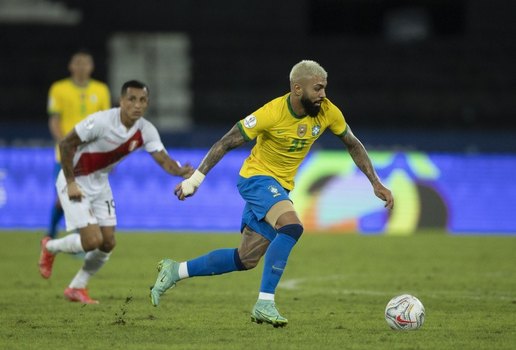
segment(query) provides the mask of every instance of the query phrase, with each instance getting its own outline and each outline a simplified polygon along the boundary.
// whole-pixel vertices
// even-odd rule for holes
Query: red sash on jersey
[[[125,142],[115,149],[108,152],[86,153],[81,155],[74,169],[74,176],[83,176],[88,175],[96,171],[107,167],[117,162],[125,156],[143,145],[143,138],[140,130],[137,130],[136,133]]]

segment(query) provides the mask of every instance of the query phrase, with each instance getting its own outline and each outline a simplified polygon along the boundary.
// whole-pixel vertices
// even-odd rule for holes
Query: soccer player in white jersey
[[[172,175],[188,178],[194,171],[190,165],[181,166],[167,154],[156,128],[143,117],[149,102],[149,94],[148,87],[140,81],[131,80],[123,84],[120,99],[120,107],[92,114],[77,124],[59,145],[61,154],[62,168],[56,182],[57,191],[64,210],[67,231],[78,230],[79,234],[70,234],[60,239],[42,238],[39,265],[40,274],[45,278],[50,277],[55,256],[60,252],[73,253],[86,252],[84,264],[63,293],[68,300],[89,304],[99,303],[90,297],[86,288],[89,280],[106,262],[115,246],[115,235],[116,217],[114,201],[108,178],[110,172],[116,164],[129,154],[142,146],[166,172]]]

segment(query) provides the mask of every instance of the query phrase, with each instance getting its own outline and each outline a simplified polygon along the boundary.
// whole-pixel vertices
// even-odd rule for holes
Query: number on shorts
[[[115,204],[113,199],[109,200],[106,200],[105,202],[107,206],[108,210],[108,214],[111,215],[111,209],[114,208],[115,208]]]

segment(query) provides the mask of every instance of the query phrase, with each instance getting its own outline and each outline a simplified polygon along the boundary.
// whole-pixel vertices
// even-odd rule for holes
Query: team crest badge
[[[316,125],[312,127],[312,136],[317,136],[320,132],[321,127],[318,125]]]
[[[307,129],[307,125],[305,124],[301,124],[300,126],[299,124],[297,131],[297,135],[300,137],[304,137],[306,133]]]

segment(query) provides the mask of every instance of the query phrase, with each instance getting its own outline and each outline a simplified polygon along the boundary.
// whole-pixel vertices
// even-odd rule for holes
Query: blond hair
[[[321,77],[326,79],[328,75],[324,68],[318,63],[312,60],[303,60],[298,63],[294,65],[289,76],[291,84],[292,83],[300,82],[299,81],[304,78],[310,78],[316,76]]]

